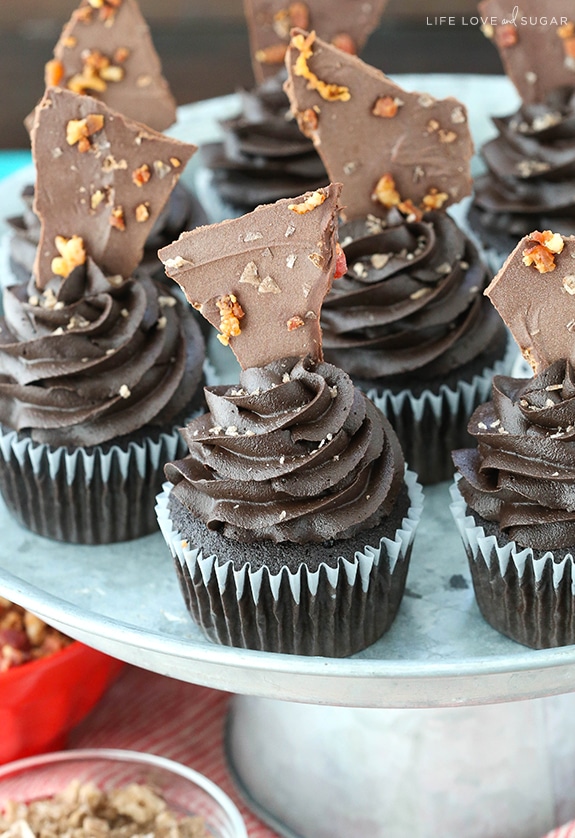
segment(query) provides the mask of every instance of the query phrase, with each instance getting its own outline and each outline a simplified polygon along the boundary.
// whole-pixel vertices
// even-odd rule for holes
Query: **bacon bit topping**
[[[216,335],[218,339],[223,345],[228,346],[230,337],[238,336],[241,332],[239,321],[246,315],[235,295],[230,294],[222,296],[216,300],[216,305],[220,312],[220,330],[221,334]]]
[[[527,266],[534,265],[537,270],[541,273],[545,273],[553,271],[556,267],[555,260],[555,255],[561,253],[564,246],[564,242],[561,235],[548,230],[543,232],[535,231],[529,236],[529,240],[527,245],[523,252],[523,263]]]
[[[347,271],[347,266],[346,257],[342,247],[339,242],[336,245],[336,264],[334,274],[334,279],[338,279],[345,275]]]
[[[399,99],[389,96],[384,96],[377,99],[371,111],[373,115],[385,118],[392,118],[396,116],[401,103]]]
[[[563,44],[564,52],[567,59],[575,59],[575,36],[570,38],[564,39]]]
[[[97,189],[92,195],[90,201],[91,209],[96,210],[98,206],[102,203],[106,196],[103,190]]]
[[[286,325],[288,331],[292,331],[300,328],[305,325],[305,321],[298,315],[295,315],[288,320]]]
[[[115,63],[120,64],[127,60],[130,54],[130,50],[126,47],[119,47],[114,51],[113,59]]]
[[[310,22],[309,9],[306,3],[302,2],[292,2],[288,8],[288,14],[291,25],[291,27],[308,30]]]
[[[175,168],[179,168],[181,165],[181,160],[175,157],[171,157],[169,158],[171,165]]]
[[[126,225],[124,211],[122,206],[118,206],[113,209],[110,215],[109,224],[114,228],[122,232],[126,230]]]
[[[347,33],[342,32],[335,35],[332,40],[331,44],[342,51],[348,54],[355,55],[357,54],[357,47],[351,36]]]
[[[517,44],[518,40],[518,32],[516,27],[512,24],[504,24],[496,27],[495,34],[495,40],[499,48],[508,48]]]
[[[440,209],[449,198],[448,194],[444,192],[439,192],[437,188],[432,187],[429,193],[423,197],[422,202],[423,208],[426,210],[435,210]]]
[[[148,220],[150,216],[149,206],[150,208],[149,202],[145,202],[138,205],[135,210],[135,215],[137,223],[142,223]]]
[[[313,108],[306,108],[303,112],[299,112],[297,115],[298,126],[304,135],[309,137],[317,129],[319,121],[317,111]]]
[[[421,221],[423,214],[422,210],[414,205],[411,199],[407,199],[400,202],[397,206],[401,213],[405,216],[408,221]]]
[[[320,190],[316,190],[302,202],[297,204],[289,204],[287,208],[298,214],[305,214],[319,206],[326,200],[326,194]]]
[[[122,2],[122,0],[88,0],[89,5],[94,9],[99,10],[99,19],[108,26],[112,25],[116,13]]]
[[[137,187],[141,187],[150,180],[151,176],[151,170],[148,164],[144,164],[137,168],[132,172],[132,181]]]
[[[292,44],[300,53],[294,65],[294,71],[295,75],[306,79],[308,82],[307,88],[317,91],[320,96],[327,101],[340,101],[345,102],[350,100],[351,96],[349,88],[321,80],[312,72],[307,63],[313,54],[312,46],[316,37],[315,32],[312,32],[306,37],[300,34],[293,37]]]
[[[255,60],[263,64],[282,64],[285,59],[287,51],[287,45],[282,43],[279,43],[260,49],[255,52]]]
[[[285,39],[289,38],[291,28],[309,29],[310,18],[307,4],[303,2],[292,2],[288,8],[283,8],[276,12],[273,18],[273,28],[278,37]]]
[[[389,208],[396,206],[401,202],[401,198],[395,186],[395,181],[390,173],[386,173],[378,181],[372,194],[372,200],[379,201],[384,207]]]
[[[58,86],[64,77],[64,68],[63,63],[56,59],[52,59],[45,64],[45,84],[47,87],[54,86]]]
[[[51,269],[55,275],[67,278],[75,268],[85,263],[86,259],[86,252],[84,248],[84,243],[82,238],[78,236],[74,236],[67,238],[58,235],[55,239],[55,246],[61,256],[53,258],[51,264]]]
[[[110,59],[98,50],[91,50],[82,54],[83,65],[82,72],[74,75],[67,81],[67,88],[79,94],[84,94],[90,91],[103,92],[107,89],[108,82],[116,83],[122,80],[124,76],[124,71],[122,67],[112,64]]]
[[[568,21],[567,23],[557,28],[557,34],[562,40],[566,40],[575,37],[575,23],[572,21]]]
[[[104,116],[100,114],[89,114],[86,118],[78,120],[69,120],[66,126],[66,138],[67,144],[71,146],[78,144],[78,150],[82,153],[88,151],[91,147],[90,137],[102,129],[104,125]]]
[[[457,138],[457,133],[453,131],[448,131],[444,129],[440,129],[438,134],[440,142],[446,144],[450,144],[454,142]]]

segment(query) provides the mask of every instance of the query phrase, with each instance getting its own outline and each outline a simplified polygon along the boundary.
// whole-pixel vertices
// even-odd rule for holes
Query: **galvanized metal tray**
[[[539,697],[575,691],[575,647],[538,651],[529,650],[498,634],[484,622],[476,605],[463,549],[449,510],[448,484],[427,488],[426,505],[416,540],[404,601],[392,629],[378,643],[351,659],[306,658],[223,648],[204,640],[185,610],[167,549],[159,534],[133,542],[102,547],[79,547],[41,539],[19,526],[0,504],[0,593],[29,608],[74,637],[129,662],[186,681],[253,696],[353,707],[434,707],[478,704]],[[469,105],[472,128],[478,146],[492,130],[487,115],[510,111],[516,104],[516,95],[504,77],[458,76],[401,77],[402,84],[441,96],[454,94]],[[230,96],[182,107],[173,134],[200,144],[219,135],[218,119],[233,112],[238,100]],[[33,176],[30,167],[2,181],[2,217],[19,213],[19,188]],[[237,374],[228,354],[212,352],[212,360],[222,376],[233,382]],[[0,264],[7,258],[3,247]]]

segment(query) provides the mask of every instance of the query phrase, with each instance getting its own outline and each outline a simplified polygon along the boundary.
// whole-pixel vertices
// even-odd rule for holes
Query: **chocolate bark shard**
[[[482,30],[493,41],[499,52],[506,73],[525,103],[543,103],[550,92],[563,86],[575,86],[575,5],[572,0],[522,0],[521,4],[515,7],[506,0],[483,0],[478,4],[481,15],[486,21]]]
[[[293,34],[286,60],[289,76],[285,86],[294,113],[303,132],[311,137],[325,165],[331,180],[342,182],[343,217],[348,220],[372,214],[386,215],[390,205],[408,201],[422,209],[440,209],[460,200],[471,191],[470,160],[474,151],[464,106],[454,98],[437,100],[425,93],[411,93],[404,90],[379,71],[355,56],[348,55],[311,34],[297,30]],[[381,199],[373,197],[376,189],[387,176],[390,182],[389,204],[384,205],[381,200],[387,200],[380,190]]]
[[[231,347],[242,368],[259,367],[281,358],[310,356],[314,360],[322,360],[320,312],[324,298],[330,289],[336,265],[337,219],[340,184],[332,184],[294,199],[283,199],[271,205],[263,205],[242,217],[183,233],[179,240],[159,251],[166,273],[180,285],[189,301],[220,333],[220,340]]]
[[[102,4],[83,0],[63,29],[54,51],[54,57],[46,66],[46,86],[60,86],[78,93],[85,93],[102,101],[112,109],[132,119],[145,124],[160,132],[176,121],[176,102],[162,73],[160,61],[152,41],[149,29],[141,13],[136,0],[102,0]],[[33,118],[33,113],[26,120],[27,127],[31,129]]]
[[[289,0],[244,0],[244,8],[248,26],[252,62],[255,79],[258,83],[275,74],[283,67],[285,54],[290,38],[290,30],[294,27],[316,31],[328,42],[335,42],[343,49],[359,54],[369,36],[377,27],[388,0],[369,0],[363,3],[356,0],[311,0],[307,2],[293,2]]]
[[[519,242],[485,292],[510,330],[524,357],[531,365],[536,375],[558,360],[568,360],[575,365],[575,236],[565,237],[546,231],[525,237]],[[541,242],[547,238],[547,245]]]
[[[59,88],[47,90],[37,110],[32,133],[32,149],[37,171],[37,178],[34,207],[41,220],[41,233],[34,269],[37,287],[44,288],[53,276],[52,261],[60,255],[55,239],[81,238],[87,253],[106,274],[129,277],[141,260],[145,241],[189,159],[196,150],[195,146],[172,139],[109,109],[100,101]]]

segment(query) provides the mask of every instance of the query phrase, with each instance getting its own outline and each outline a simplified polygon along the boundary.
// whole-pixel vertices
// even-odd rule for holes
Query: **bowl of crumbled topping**
[[[57,752],[24,759],[0,767],[0,837],[5,838],[49,838],[87,836],[114,838],[136,838],[142,836],[157,838],[247,838],[247,831],[238,809],[221,788],[199,773],[183,765],[156,755],[125,750],[105,749],[83,749]]]
[[[0,597],[0,764],[49,750],[64,747],[69,731],[91,711],[123,667],[121,662],[64,635],[24,608]]]

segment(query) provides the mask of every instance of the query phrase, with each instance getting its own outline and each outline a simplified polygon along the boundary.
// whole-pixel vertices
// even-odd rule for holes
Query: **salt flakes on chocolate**
[[[312,0],[305,2],[286,0],[244,0],[244,8],[248,26],[253,70],[256,81],[260,83],[283,68],[291,29],[295,27],[318,32],[328,42],[334,43],[341,49],[356,55],[360,52],[372,31],[376,29],[388,0],[336,0]]]
[[[60,86],[80,94],[88,94],[102,101],[111,108],[158,131],[168,128],[176,119],[176,102],[162,73],[160,60],[153,45],[149,29],[135,0],[83,0],[66,24],[54,49],[54,56],[45,67],[46,86]]]
[[[314,360],[322,360],[321,334],[319,322],[322,303],[331,286],[338,261],[337,248],[337,217],[341,184],[333,184],[293,199],[282,199],[274,204],[260,206],[247,215],[183,233],[177,241],[159,251],[166,273],[180,285],[190,303],[217,329],[220,341],[232,349],[242,368],[259,367],[281,358],[310,356]],[[286,263],[295,257],[294,265],[290,270]]]
[[[575,237],[563,237],[550,231],[535,232],[521,239],[485,292],[509,328],[524,357],[537,375],[556,361],[566,359],[575,365],[575,336],[573,328],[575,321]]]
[[[437,100],[425,93],[411,93],[404,90],[375,68],[325,42],[314,34],[294,29],[286,58],[288,77],[285,88],[302,133],[312,138],[332,181],[342,182],[343,217],[348,220],[373,214],[385,216],[391,206],[398,206],[407,215],[419,215],[427,210],[444,209],[470,193],[472,184],[470,169],[473,146],[464,106],[454,98]]]
[[[37,176],[34,208],[41,221],[41,233],[34,270],[37,288],[43,289],[54,275],[67,277],[76,265],[83,264],[87,253],[103,272],[113,276],[129,277],[141,260],[145,241],[153,225],[196,147],[173,139],[125,118],[91,97],[70,92],[62,88],[52,88],[47,90],[36,112],[31,137]],[[163,169],[161,175],[156,171],[159,163]]]
[[[524,103],[543,103],[550,92],[563,86],[575,86],[575,3],[571,0],[522,0],[521,4],[515,7],[506,0],[483,0],[479,4],[480,14],[485,21],[483,33],[492,40],[499,52],[506,74],[515,86]]]

